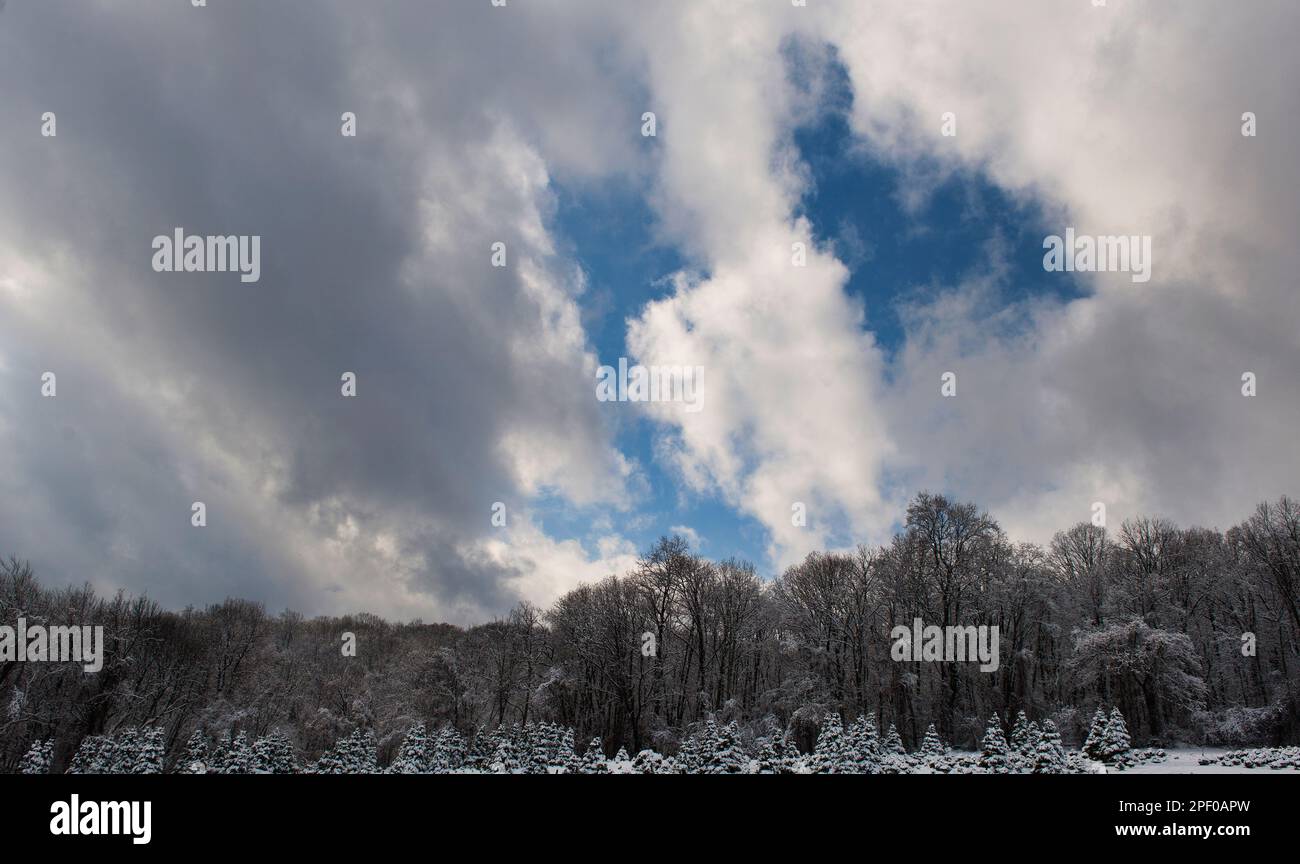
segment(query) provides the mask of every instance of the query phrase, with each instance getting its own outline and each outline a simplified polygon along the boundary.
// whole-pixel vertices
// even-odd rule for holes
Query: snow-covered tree
[[[1030,750],[1031,745],[1027,740],[1027,734],[1029,726],[1029,721],[1025,713],[1022,709],[1018,713],[1008,738],[1009,751],[1013,753],[1024,753]]]
[[[444,774],[459,770],[466,765],[466,744],[459,732],[449,724],[443,726],[438,732],[434,740],[433,753],[429,766],[431,773]]]
[[[664,757],[652,749],[642,749],[632,760],[632,773],[643,774],[658,774],[671,773],[667,768]]]
[[[1109,763],[1123,763],[1126,759],[1131,743],[1125,720],[1118,707],[1113,707],[1109,716],[1100,749],[1102,760]]]
[[[1107,721],[1107,715],[1102,707],[1098,706],[1092,718],[1089,730],[1082,748],[1083,752],[1091,759],[1095,761],[1102,761],[1103,743],[1106,735]]]
[[[897,756],[904,756],[907,752],[900,735],[897,730],[895,724],[891,723],[881,746],[885,754]]]
[[[843,728],[838,712],[828,712],[824,717],[817,739],[811,762],[813,773],[844,773],[852,767],[846,751]]]
[[[164,731],[161,727],[151,726],[138,730],[135,739],[135,752],[132,761],[131,774],[158,774],[163,773],[166,751]]]
[[[254,767],[253,749],[249,742],[246,732],[241,730],[231,741],[225,751],[224,758],[217,769],[219,773],[244,775],[253,773]]]
[[[185,774],[206,774],[209,769],[209,760],[208,743],[206,737],[197,727],[188,739],[185,749],[174,769],[176,773]]]
[[[315,766],[314,773],[323,774],[372,774],[378,772],[373,731],[362,729],[358,729],[349,735],[337,741],[333,749],[322,756]]]
[[[614,758],[608,761],[606,765],[606,773],[611,774],[632,774],[637,773],[634,768],[632,760],[625,748],[620,747]]]
[[[111,738],[107,736],[93,735],[84,738],[78,747],[68,771],[72,774],[100,774],[109,773],[112,766],[115,751],[115,747]]]
[[[601,774],[606,773],[606,760],[603,752],[601,740],[594,737],[582,755],[578,773],[585,774]]]
[[[132,725],[119,730],[109,739],[111,743],[106,746],[105,753],[109,760],[106,773],[117,775],[133,774],[138,750],[138,730]]]
[[[1032,768],[1032,774],[1062,774],[1067,770],[1067,763],[1059,732],[1054,722],[1050,719],[1044,719],[1041,729],[1041,734],[1035,750]]]
[[[735,723],[729,723],[717,730],[711,752],[701,768],[702,773],[711,774],[736,774],[745,773],[748,762],[739,742],[739,732]]]
[[[925,759],[930,760],[941,758],[947,755],[947,747],[940,738],[935,726],[932,722],[928,727],[920,750],[921,754]]]
[[[397,755],[389,768],[391,773],[406,774],[420,774],[433,773],[433,745],[428,736],[425,724],[421,721],[412,725],[407,731]]]
[[[1000,774],[1008,772],[1007,744],[998,718],[996,714],[991,717],[982,742],[982,750],[978,765],[987,773]]]
[[[576,752],[575,735],[574,730],[570,727],[565,727],[557,751],[555,763],[558,773],[574,774],[578,773],[581,765],[581,760]]]
[[[293,744],[281,730],[276,730],[265,736],[259,737],[253,746],[251,764],[252,773],[263,774],[296,774],[297,764]]]
[[[53,755],[53,739],[41,740],[37,739],[31,746],[23,758],[20,765],[20,773],[25,775],[48,774],[52,763]]]

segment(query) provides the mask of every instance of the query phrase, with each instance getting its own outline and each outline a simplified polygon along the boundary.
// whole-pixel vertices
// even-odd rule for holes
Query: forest
[[[229,599],[209,607],[167,611],[146,597],[101,597],[89,586],[51,589],[18,557],[0,563],[0,623],[104,627],[102,669],[87,674],[78,663],[0,661],[0,771],[15,772],[34,745],[47,748],[52,770],[67,770],[84,739],[148,733],[163,762],[175,766],[197,739],[227,748],[238,740],[273,739],[298,764],[312,763],[356,735],[372,741],[378,766],[392,765],[411,729],[453,730],[470,739],[506,727],[560,728],[604,751],[674,755],[703,729],[726,729],[740,741],[778,740],[811,754],[828,715],[896,731],[904,750],[922,750],[928,733],[959,749],[979,749],[992,715],[1050,724],[1067,746],[1081,746],[1099,705],[1121,712],[1135,746],[1291,744],[1300,737],[1300,505],[1288,498],[1266,503],[1229,530],[1180,527],[1160,517],[1134,518],[1111,530],[1085,522],[1058,532],[1046,547],[1012,541],[991,516],[974,505],[923,492],[910,503],[901,529],[887,545],[817,553],[769,580],[744,560],[707,560],[677,536],[660,538],[629,572],[577,587],[545,610],[522,602],[501,619],[466,628],[419,621],[393,623],[368,614],[308,619],[289,610],[273,614],[251,599]],[[892,660],[890,632],[919,618],[936,625],[998,626],[1001,662],[995,672],[981,672],[977,663]],[[355,634],[354,657],[340,650],[344,633]]]

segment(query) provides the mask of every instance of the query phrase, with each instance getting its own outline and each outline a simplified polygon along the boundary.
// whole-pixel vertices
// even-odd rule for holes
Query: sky
[[[0,6],[0,553],[30,560],[43,583],[143,593],[174,609],[239,596],[316,615],[356,612],[466,624],[492,619],[522,600],[544,605],[581,583],[628,571],[658,535],[680,533],[709,558],[745,557],[770,577],[816,550],[887,542],[917,491],[934,490],[986,507],[1013,539],[1042,542],[1106,504],[1108,525],[1142,514],[1226,529],[1264,500],[1300,491],[1300,301],[1297,297],[1299,79],[1294,2],[989,1],[665,0],[654,2],[239,0],[13,0]],[[179,227],[192,234],[260,237],[260,279],[219,272],[156,272],[151,242]],[[1043,239],[1065,233],[1150,237],[1152,276],[1045,270]],[[599,401],[597,369],[628,364],[700,367],[699,403]],[[342,373],[356,374],[356,396],[341,395]],[[341,135],[343,113],[356,115],[356,135]],[[202,501],[207,525],[192,525],[193,503]]]

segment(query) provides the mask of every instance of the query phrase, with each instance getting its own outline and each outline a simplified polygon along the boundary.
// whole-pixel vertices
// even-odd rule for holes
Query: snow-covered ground
[[[1290,768],[1275,770],[1268,767],[1247,768],[1239,765],[1199,765],[1198,760],[1205,757],[1220,757],[1229,751],[1225,748],[1185,748],[1181,749],[1166,749],[1168,761],[1156,764],[1146,764],[1120,771],[1115,771],[1108,769],[1107,773],[1132,774],[1269,774],[1300,775],[1300,771]]]

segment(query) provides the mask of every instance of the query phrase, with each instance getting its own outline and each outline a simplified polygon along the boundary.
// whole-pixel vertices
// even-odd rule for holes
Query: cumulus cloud
[[[587,276],[556,244],[554,188],[617,181],[645,189],[662,239],[690,263],[627,322],[627,352],[646,364],[704,367],[699,412],[668,402],[642,406],[660,431],[659,460],[695,495],[717,498],[766,528],[774,568],[826,544],[885,539],[909,494],[922,487],[950,490],[988,506],[1015,533],[1040,539],[1106,500],[1113,518],[1153,510],[1187,522],[1229,523],[1260,499],[1296,489],[1297,342],[1294,56],[1287,43],[1299,13],[1289,4],[1048,4],[667,2],[651,4],[385,4],[382,14],[341,1],[191,6],[127,2],[9,5],[0,32],[0,80],[7,82],[0,156],[0,549],[31,557],[46,579],[145,590],[171,606],[241,594],[314,612],[366,609],[399,617],[479,620],[522,598],[542,603],[579,581],[627,569],[634,551],[621,530],[640,522],[638,466],[617,450],[591,392],[596,363],[583,323]],[[861,226],[815,226],[796,214],[809,181],[791,132],[822,109],[818,79],[828,61],[842,63],[854,91],[850,125],[867,155],[899,170],[902,198],[916,204],[942,175],[977,173],[1082,233],[1152,235],[1155,261],[1151,282],[1090,275],[1084,299],[1016,301],[1008,249],[989,246],[986,267],[922,296],[896,285],[907,341],[889,360],[879,351],[861,300],[846,292],[851,267],[870,269],[875,238]],[[262,236],[262,281],[246,286],[228,274],[156,274],[149,268],[151,237],[175,228]],[[586,542],[549,536],[532,504],[545,495],[592,518]],[[1243,370],[1257,373],[1260,395],[1246,401],[1237,388]],[[192,500],[209,505],[209,528],[189,528]],[[40,398],[39,375],[57,370],[59,397]],[[939,374],[958,372],[958,397],[939,397]],[[357,112],[358,138],[337,134],[342,111]],[[339,397],[341,372],[358,374],[358,398]],[[37,135],[43,111],[58,113],[58,137]],[[638,136],[644,110],[657,112],[658,137]],[[507,243],[508,268],[488,266],[494,241]],[[1259,136],[1239,135],[1242,112],[1258,114]],[[958,136],[938,134],[945,111],[957,114]],[[817,246],[813,235],[854,238],[839,248]],[[504,528],[489,522],[496,501],[511,515]]]
[[[530,576],[549,555],[555,567],[603,573],[621,563],[622,545],[556,543],[511,521],[503,532],[489,522],[494,501],[520,513],[530,497],[545,492],[578,506],[625,507],[629,464],[611,445],[589,387],[596,368],[580,320],[583,272],[556,255],[550,235],[552,171],[584,176],[633,148],[609,145],[603,108],[615,91],[573,46],[583,29],[545,16],[493,20],[465,11],[454,29],[416,3],[377,17],[342,2],[184,8],[116,3],[10,8],[0,39],[0,74],[14,86],[0,159],[0,328],[3,360],[0,546],[33,559],[47,579],[143,589],[172,606],[242,594],[311,611],[370,610],[392,615],[476,621],[522,597],[546,599],[537,587],[570,585],[568,574]],[[262,280],[249,286],[226,274],[158,274],[150,269],[150,240],[177,227],[196,233],[244,233],[262,236]],[[33,126],[47,109],[59,116],[58,137],[42,140]],[[42,370],[58,372],[58,397],[42,400],[37,386]],[[341,112],[356,112],[361,132],[354,140],[339,135]],[[208,505],[208,528],[190,528],[190,501]],[[508,267],[490,267],[490,244],[506,243]],[[357,374],[357,398],[340,396],[342,372]],[[590,98],[579,105],[570,96],[578,82]],[[531,61],[548,68],[544,81],[530,73]]]

